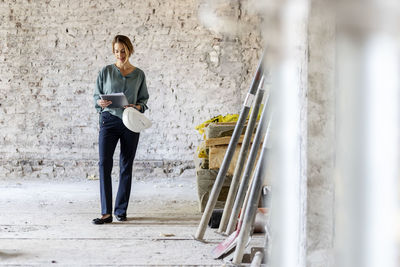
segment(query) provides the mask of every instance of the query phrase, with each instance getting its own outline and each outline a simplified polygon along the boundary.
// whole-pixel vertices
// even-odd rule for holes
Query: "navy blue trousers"
[[[100,185],[101,209],[102,214],[112,214],[112,181],[111,176],[113,164],[113,155],[118,142],[120,140],[120,177],[114,212],[115,215],[121,215],[126,214],[128,206],[131,189],[132,177],[132,168],[139,139],[139,133],[133,132],[126,128],[122,121],[119,117],[112,115],[108,112],[101,112],[100,117],[99,148],[99,163]]]

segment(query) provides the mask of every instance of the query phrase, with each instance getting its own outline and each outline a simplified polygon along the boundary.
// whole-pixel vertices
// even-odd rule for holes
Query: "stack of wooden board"
[[[209,195],[218,174],[219,169],[222,163],[233,132],[236,124],[231,122],[227,123],[224,123],[210,123],[205,129],[205,139],[199,147],[202,151],[202,158],[198,158],[198,153],[196,153],[195,160],[197,184],[199,201],[199,208],[202,213],[207,203]],[[246,126],[244,128],[227,173],[224,184],[217,202],[216,208],[223,208],[225,202],[229,191],[229,188],[239,154],[246,129]]]

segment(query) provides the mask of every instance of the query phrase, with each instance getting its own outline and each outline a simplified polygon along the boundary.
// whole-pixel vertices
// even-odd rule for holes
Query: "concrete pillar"
[[[308,82],[307,99],[308,103],[307,110],[307,177],[308,181],[307,196],[307,267],[333,267],[334,225],[334,172],[335,148],[335,29],[334,10],[330,0],[311,0],[310,7],[308,29]]]
[[[306,44],[308,12],[308,0],[288,0],[274,2],[276,5],[273,15],[276,19],[276,24],[267,29],[265,33],[267,37],[267,61],[270,60],[270,67],[272,79],[271,99],[273,112],[271,155],[271,170],[272,188],[271,211],[271,245],[269,266],[278,267],[299,267],[306,266],[305,257],[306,193],[306,174],[305,170],[306,134],[306,94],[307,66],[306,61],[307,49]]]
[[[338,71],[337,100],[337,155],[336,180],[337,236],[336,240],[337,258],[336,266],[345,267],[361,266],[366,267],[398,267],[398,243],[396,239],[396,215],[398,211],[399,137],[400,120],[399,116],[400,96],[400,57],[398,39],[398,20],[400,8],[398,1],[368,1],[354,0],[352,1],[338,1],[337,11],[338,17],[338,57],[337,67]]]

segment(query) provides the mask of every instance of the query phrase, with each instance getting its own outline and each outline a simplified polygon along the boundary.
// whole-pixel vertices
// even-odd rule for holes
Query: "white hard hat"
[[[124,110],[122,119],[125,126],[130,130],[138,133],[143,130],[148,128],[151,127],[152,123],[145,115],[136,109],[131,107],[128,107],[124,109]]]

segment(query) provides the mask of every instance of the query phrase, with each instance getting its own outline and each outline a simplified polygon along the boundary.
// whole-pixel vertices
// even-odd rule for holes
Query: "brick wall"
[[[95,80],[101,67],[114,62],[110,43],[115,34],[124,34],[131,37],[136,50],[131,62],[146,72],[150,96],[148,104],[150,109],[147,113],[154,122],[154,126],[142,133],[137,155],[136,170],[142,170],[141,175],[145,173],[178,175],[186,168],[190,168],[193,154],[201,138],[193,127],[214,115],[239,112],[245,94],[252,79],[261,51],[261,44],[257,18],[247,14],[238,1],[230,1],[228,12],[223,13],[239,25],[248,27],[233,35],[203,26],[198,17],[198,9],[208,9],[206,3],[193,0],[149,1],[120,1],[0,0],[0,178],[22,177],[81,178],[97,173],[98,118],[92,104],[92,96]],[[218,10],[223,9],[219,3]]]

